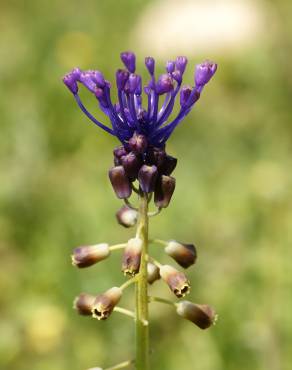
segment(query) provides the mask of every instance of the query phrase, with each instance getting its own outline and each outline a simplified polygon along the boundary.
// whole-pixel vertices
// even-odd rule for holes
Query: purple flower
[[[196,86],[201,87],[208,83],[209,81],[215,73],[217,69],[217,64],[209,61],[206,61],[196,66],[195,78],[195,82]]]
[[[63,81],[74,96],[77,103],[86,116],[98,126],[112,135],[117,137],[126,149],[129,149],[129,140],[135,135],[142,135],[147,143],[144,154],[151,148],[164,148],[166,142],[176,127],[186,116],[199,98],[205,84],[209,81],[216,71],[217,65],[208,61],[196,66],[195,87],[182,87],[182,79],[187,63],[187,58],[182,56],[177,57],[175,62],[171,61],[166,64],[166,73],[155,77],[155,60],[151,57],[145,57],[145,64],[150,76],[149,80],[144,88],[147,103],[145,107],[142,103],[142,80],[140,75],[135,73],[136,67],[136,58],[134,53],[128,51],[121,53],[121,59],[126,69],[118,69],[116,73],[116,84],[118,92],[117,104],[111,101],[111,86],[100,71],[94,70],[82,71],[76,68],[63,77]],[[79,85],[86,87],[96,98],[100,109],[109,119],[111,127],[104,124],[94,117],[83,104],[79,95]],[[180,94],[180,107],[174,119],[169,119],[173,111],[176,98]]]

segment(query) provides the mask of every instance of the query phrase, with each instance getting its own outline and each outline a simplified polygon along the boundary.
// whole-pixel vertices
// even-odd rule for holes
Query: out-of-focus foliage
[[[0,255],[0,368],[8,370],[76,370],[113,363],[133,357],[133,326],[131,320],[115,313],[107,323],[77,316],[71,308],[73,297],[81,291],[97,293],[124,280],[120,272],[120,256],[118,252],[108,260],[90,269],[77,271],[71,266],[69,257],[73,246],[97,242],[119,242],[131,237],[132,232],[117,225],[113,215],[121,203],[114,197],[107,175],[116,141],[96,128],[79,112],[70,94],[60,82],[60,77],[72,67],[99,68],[112,80],[119,64],[118,52],[132,47],[129,36],[133,25],[148,4],[141,0],[122,1],[106,0],[80,2],[64,0],[52,0],[1,1],[0,17],[0,103],[1,125],[0,148]],[[263,2],[274,15],[278,26],[266,29],[268,38],[236,54],[214,55],[219,65],[218,73],[205,90],[201,100],[186,121],[178,128],[168,144],[168,152],[180,158],[176,172],[177,188],[171,206],[151,223],[151,235],[161,238],[172,238],[197,244],[199,256],[197,264],[190,273],[193,284],[191,299],[200,303],[208,303],[217,308],[219,319],[217,326],[205,332],[178,318],[170,308],[155,304],[151,308],[152,363],[153,369],[184,370],[289,370],[292,362],[292,276],[291,272],[292,248],[292,159],[291,155],[292,133],[292,76],[291,72],[292,44],[291,1],[280,0]],[[171,296],[167,288],[159,282],[153,289],[156,295]],[[189,64],[200,62],[205,57],[194,52]],[[155,255],[165,261],[169,260],[156,250]],[[192,83],[192,65],[186,77]],[[130,306],[128,291],[123,304]],[[145,56],[139,55],[139,69]],[[88,98],[88,103],[94,108],[93,102]]]

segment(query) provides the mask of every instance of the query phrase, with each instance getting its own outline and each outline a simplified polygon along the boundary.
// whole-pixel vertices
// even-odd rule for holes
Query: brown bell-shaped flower
[[[195,263],[197,258],[197,252],[195,246],[192,244],[184,244],[173,240],[168,242],[167,246],[165,248],[165,252],[175,260],[178,264],[184,268],[187,268]]]
[[[122,259],[122,270],[126,276],[127,275],[133,276],[139,272],[142,250],[143,243],[142,239],[136,237],[129,240],[126,247],[125,247]]]
[[[190,283],[187,278],[185,274],[177,270],[171,266],[169,265],[164,265],[160,267],[160,275],[162,279],[166,282],[173,293],[179,298],[183,297],[190,292]]]
[[[168,176],[173,172],[176,167],[177,163],[177,158],[171,156],[167,154],[166,155],[164,159],[164,160],[159,169],[160,173],[165,174],[163,175],[168,175]]]
[[[102,243],[98,244],[89,246],[82,246],[74,249],[72,256],[71,255],[72,260],[72,264],[80,268],[88,267],[100,261],[105,259],[110,255],[110,251],[109,246],[107,243]]]
[[[96,297],[91,310],[92,314],[93,317],[99,320],[104,320],[108,318],[112,312],[115,306],[117,305],[121,298],[122,294],[122,289],[118,287],[112,287],[104,293]]]
[[[131,152],[126,155],[121,157],[120,161],[125,170],[125,171],[127,175],[132,181],[136,179],[140,168],[142,164],[142,161],[139,155],[138,155],[133,152]]]
[[[95,296],[85,293],[80,293],[75,299],[73,304],[73,308],[77,310],[77,312],[81,315],[85,315],[87,316],[92,315],[92,309],[94,302],[96,298]]]
[[[109,171],[109,177],[113,188],[118,198],[123,199],[130,197],[132,190],[130,181],[127,175],[123,166],[114,166],[116,167],[112,167]]]
[[[141,134],[139,134],[135,132],[133,136],[130,138],[128,143],[131,150],[136,153],[143,153],[147,147],[147,140],[145,136]]]
[[[127,228],[134,226],[137,222],[138,215],[137,211],[125,205],[118,210],[116,214],[116,217],[119,224]]]
[[[148,193],[150,193],[154,191],[157,177],[158,175],[158,171],[156,166],[154,164],[153,166],[143,165],[140,169],[138,175],[138,180],[141,188],[143,192]]]
[[[168,206],[172,196],[175,189],[175,187],[176,181],[174,177],[162,175],[163,176],[160,176],[156,183],[154,198],[155,205],[159,208],[165,208]]]
[[[182,317],[192,322],[200,328],[203,329],[207,329],[216,322],[217,316],[213,308],[208,305],[204,304],[197,304],[187,301],[182,301],[177,304],[177,313]]]
[[[159,268],[154,264],[150,262],[148,262],[147,265],[147,280],[149,284],[153,284],[155,281],[160,279],[161,277],[160,278]]]

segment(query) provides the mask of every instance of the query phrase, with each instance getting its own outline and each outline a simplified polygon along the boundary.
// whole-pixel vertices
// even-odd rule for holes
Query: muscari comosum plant
[[[111,85],[98,70],[81,71],[77,67],[65,76],[63,81],[73,95],[78,105],[88,118],[99,127],[119,140],[121,145],[114,149],[114,165],[109,171],[109,178],[116,196],[126,203],[116,214],[119,223],[127,228],[136,225],[136,235],[126,242],[110,246],[106,243],[79,247],[74,250],[72,257],[73,265],[80,268],[88,267],[109,257],[113,251],[122,249],[122,271],[129,279],[120,286],[113,287],[103,293],[96,295],[83,293],[75,298],[74,307],[79,314],[90,316],[98,320],[107,320],[114,310],[134,318],[136,329],[136,359],[126,361],[114,366],[105,368],[107,370],[120,369],[133,366],[138,370],[146,370],[150,369],[149,358],[149,335],[148,304],[155,301],[172,305],[178,315],[192,322],[202,329],[210,327],[216,321],[216,314],[209,305],[193,303],[185,300],[174,303],[166,299],[149,295],[148,286],[161,278],[177,298],[181,298],[190,292],[190,282],[184,273],[169,265],[163,265],[150,256],[149,244],[155,244],[164,246],[166,254],[173,258],[185,270],[196,262],[197,254],[195,246],[171,240],[148,239],[148,219],[158,214],[168,206],[175,189],[175,179],[172,175],[178,160],[166,153],[166,142],[178,124],[185,118],[199,98],[204,87],[213,76],[217,68],[217,64],[207,61],[195,67],[194,87],[182,86],[182,79],[187,63],[187,58],[182,56],[166,63],[166,72],[157,78],[155,74],[155,60],[151,57],[145,58],[145,64],[150,76],[149,83],[143,88],[148,101],[145,109],[142,104],[142,83],[141,76],[135,73],[136,67],[136,56],[131,52],[123,52],[120,57],[126,69],[117,69],[116,79],[118,102],[113,105],[110,94]],[[78,93],[80,83],[95,96],[102,111],[110,120],[111,127],[104,125],[89,112],[83,104]],[[135,284],[135,310],[131,311],[118,306],[124,290]],[[174,119],[170,120],[178,93],[180,97],[178,113]],[[129,199],[134,192],[138,198],[138,208],[134,207]],[[148,207],[153,197],[156,211],[150,212]],[[102,370],[99,366],[90,370]]]

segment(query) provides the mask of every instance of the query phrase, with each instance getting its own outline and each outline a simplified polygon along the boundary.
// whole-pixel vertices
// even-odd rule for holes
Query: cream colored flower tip
[[[99,367],[96,367],[88,369],[89,370],[103,370],[103,369]]]
[[[136,237],[128,240],[126,248],[127,249],[135,250],[136,252],[140,252],[142,250],[143,242],[141,238]]]
[[[151,284],[155,282],[156,280],[160,279],[160,277],[159,268],[154,264],[150,262],[148,262],[147,265],[147,280],[149,284]]]

